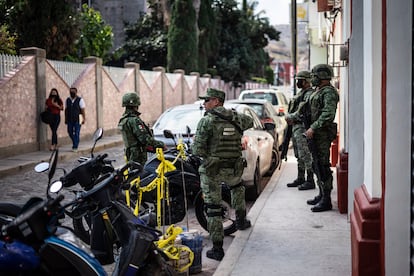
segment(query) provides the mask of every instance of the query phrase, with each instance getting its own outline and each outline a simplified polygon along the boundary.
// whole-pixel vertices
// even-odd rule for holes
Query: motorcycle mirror
[[[57,193],[62,189],[63,185],[64,184],[60,181],[55,181],[57,182],[52,183],[49,188],[49,192],[52,193]]]
[[[98,128],[94,133],[92,138],[94,142],[93,146],[91,150],[91,157],[93,157],[93,152],[97,141],[101,139],[103,136],[103,128]]]
[[[191,129],[187,124],[186,129],[187,138],[188,137],[190,137],[191,133]]]
[[[167,138],[174,139],[174,137],[173,133],[169,130],[165,129],[163,132],[164,136]]]
[[[175,147],[177,145],[176,142],[174,134],[169,130],[166,129],[163,131],[164,137],[168,138],[173,139]]]
[[[103,137],[103,128],[99,128],[94,132],[92,140],[96,142],[97,141]]]
[[[44,162],[37,164],[34,169],[37,173],[38,171],[38,173],[47,171],[49,168],[49,163],[47,162]]]

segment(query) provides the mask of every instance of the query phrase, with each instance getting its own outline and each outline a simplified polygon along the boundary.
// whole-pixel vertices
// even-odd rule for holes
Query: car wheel
[[[256,163],[256,167],[255,168],[253,186],[247,189],[246,194],[246,196],[247,200],[251,200],[252,201],[256,200],[262,191],[261,181],[260,166],[260,160],[258,159]]]
[[[272,153],[272,157],[271,164],[269,169],[266,173],[265,176],[272,176],[274,172],[278,166],[280,161],[280,156],[278,150],[275,148],[273,148]]]
[[[222,189],[222,203],[221,201],[222,208],[222,219],[224,235],[227,236],[232,234],[237,231],[236,224],[235,212],[231,205],[231,195],[230,190],[226,189]],[[207,221],[207,217],[206,208],[202,194],[200,192],[195,200],[195,209],[196,217],[200,225],[208,232]]]

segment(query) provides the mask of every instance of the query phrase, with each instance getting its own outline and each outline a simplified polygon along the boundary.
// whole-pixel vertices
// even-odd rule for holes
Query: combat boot
[[[319,203],[319,202],[322,198],[322,190],[319,186],[319,194],[312,199],[308,200],[307,199],[307,204],[310,205],[315,205]]]
[[[246,212],[245,210],[243,211],[236,211],[236,228],[239,230],[244,230],[251,227],[251,223],[250,221],[246,219]]]
[[[305,170],[303,168],[299,168],[299,165],[298,167],[298,175],[296,179],[291,183],[289,183],[288,182],[287,187],[296,187],[304,183],[305,181]]]
[[[322,199],[313,207],[311,209],[312,212],[320,212],[332,210],[331,195],[330,197],[331,191],[332,190],[324,190],[323,192]]]
[[[303,178],[299,178],[295,179],[292,183],[288,183],[287,186],[288,187],[298,187],[298,186],[303,184],[305,181],[305,179]]]
[[[306,190],[315,189],[315,184],[313,176],[313,171],[309,171],[308,169],[307,174],[307,180],[305,182],[298,186],[298,190]]]
[[[225,254],[224,253],[223,247],[223,243],[222,241],[220,242],[213,242],[213,246],[212,249],[208,250],[206,253],[206,255],[208,258],[220,261],[222,260]]]

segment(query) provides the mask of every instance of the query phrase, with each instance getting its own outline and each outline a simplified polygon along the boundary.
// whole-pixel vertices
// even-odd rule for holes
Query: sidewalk
[[[51,155],[51,152],[47,150],[43,151],[40,151],[23,154],[0,159],[0,178],[8,175],[17,173],[25,170],[32,169],[37,164],[43,161],[48,161]],[[93,146],[92,138],[88,140],[81,140],[79,146],[77,153],[72,152],[71,144],[63,145],[59,147],[59,161],[71,159],[75,159],[79,156],[90,156],[90,153]],[[103,150],[104,149],[109,148],[123,144],[122,137],[120,134],[112,135],[105,135],[105,132],[103,136],[97,143],[95,147],[95,151]]]
[[[333,211],[314,213],[310,211],[310,206],[306,204],[306,200],[312,198],[317,194],[317,190],[300,191],[295,188],[288,188],[285,184],[294,180],[297,174],[296,159],[290,154],[287,162],[283,163],[281,171],[277,171],[272,177],[264,190],[248,214],[253,226],[246,231],[238,231],[223,259],[216,270],[213,276],[242,275],[250,275],[300,276],[304,275],[311,276],[346,276],[351,275],[350,226],[346,214],[340,214],[337,207],[336,177],[334,173],[334,189],[332,193]]]

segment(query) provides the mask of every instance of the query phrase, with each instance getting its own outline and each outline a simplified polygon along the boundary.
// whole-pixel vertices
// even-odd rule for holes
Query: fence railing
[[[48,60],[49,62],[62,78],[68,85],[68,86],[72,86],[72,85],[77,79],[81,73],[85,70],[88,65],[88,64],[77,63],[71,62],[62,61]]]
[[[22,61],[23,57],[21,56],[10,55],[4,54],[0,54],[0,79],[4,77],[6,74],[12,70],[17,67],[18,64]]]
[[[103,66],[104,70],[108,73],[115,84],[115,85],[119,86],[120,84],[123,80],[130,69],[123,68],[119,67]]]

